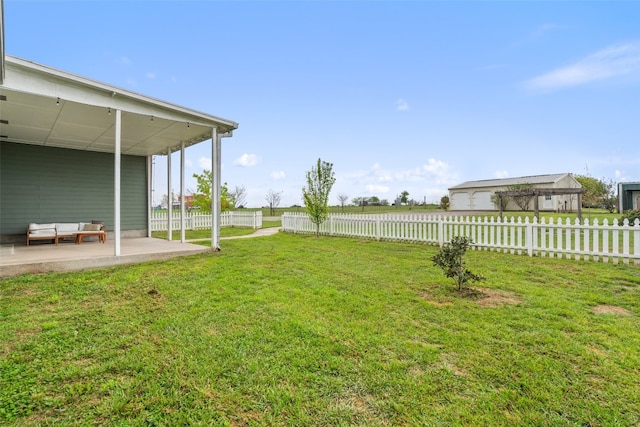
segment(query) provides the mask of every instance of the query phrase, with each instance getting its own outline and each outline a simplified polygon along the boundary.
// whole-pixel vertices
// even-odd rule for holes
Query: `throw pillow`
[[[84,224],[83,232],[84,231],[100,231],[102,226],[101,224]]]

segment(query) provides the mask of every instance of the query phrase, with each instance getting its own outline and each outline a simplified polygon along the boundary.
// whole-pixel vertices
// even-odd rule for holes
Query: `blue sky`
[[[414,200],[438,203],[449,187],[470,180],[569,172],[614,181],[640,181],[640,2],[590,1],[583,2],[457,1],[55,1],[5,0],[6,53],[240,123],[233,138],[222,140],[222,178],[230,187],[245,186],[249,206],[263,206],[268,191],[282,192],[282,207],[300,203],[306,173],[319,158],[333,163],[336,179],[330,202],[337,205],[340,192],[352,198],[374,196],[391,201],[405,189]],[[187,189],[196,190],[192,175],[211,165],[209,142],[186,149]],[[158,157],[154,191],[156,202],[166,191],[166,157]],[[172,187],[179,190],[179,177],[174,176]]]

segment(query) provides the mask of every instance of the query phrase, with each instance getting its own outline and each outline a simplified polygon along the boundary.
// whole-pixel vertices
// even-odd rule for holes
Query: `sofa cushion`
[[[45,229],[41,230],[30,231],[28,236],[35,236],[39,237],[50,236],[54,236],[57,234],[56,233],[55,229]]]
[[[80,224],[78,223],[56,223],[56,227],[58,234],[70,234],[78,232],[80,229]]]
[[[55,227],[55,223],[40,224],[32,223],[29,226],[29,235],[37,235],[41,236],[56,235]]]

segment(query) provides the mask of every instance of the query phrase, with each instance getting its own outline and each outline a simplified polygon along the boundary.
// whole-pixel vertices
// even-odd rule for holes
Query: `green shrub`
[[[629,220],[629,224],[633,225],[636,219],[640,220],[640,209],[636,209],[638,210],[629,210],[625,211],[620,219],[620,224],[622,224],[625,218]]]
[[[443,196],[440,200],[440,208],[443,210],[448,211],[450,207],[450,200],[448,196]]]
[[[464,256],[469,247],[473,242],[470,238],[457,236],[453,238],[449,243],[445,244],[437,254],[431,258],[433,263],[441,268],[446,276],[454,279],[458,287],[458,291],[462,290],[463,286],[467,286],[473,282],[484,280],[485,278],[475,274],[465,267],[465,263]]]

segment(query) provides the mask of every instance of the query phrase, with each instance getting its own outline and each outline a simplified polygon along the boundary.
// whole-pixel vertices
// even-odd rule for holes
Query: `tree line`
[[[312,217],[322,218],[322,206],[328,206],[330,192],[335,180],[332,168],[334,164],[319,160],[306,175],[307,185],[303,188],[302,197],[305,206]],[[573,175],[585,191],[582,196],[582,207],[591,208],[602,208],[613,214],[618,204],[618,197],[616,193],[616,184],[611,180],[597,179],[588,175]],[[387,199],[381,199],[376,196],[362,196],[353,198],[349,204],[349,196],[344,193],[337,194],[338,204],[343,209],[347,206],[361,206],[363,210],[367,206],[379,206],[402,205],[416,206],[425,204],[409,198],[409,192],[404,190],[391,202]],[[205,169],[201,174],[193,174],[197,184],[197,190],[189,198],[189,209],[198,209],[204,212],[211,212],[211,194],[212,172]],[[523,211],[529,210],[533,197],[522,190],[534,189],[533,184],[522,183],[507,186],[505,190],[515,192],[519,191],[525,194],[502,197],[493,196],[492,201],[497,209],[505,209],[510,200]],[[241,209],[246,207],[247,192],[245,186],[236,186],[231,190],[226,182],[221,187],[221,194],[220,205],[222,211],[233,209]],[[265,196],[265,200],[270,211],[270,215],[274,215],[281,202],[283,193],[270,189]],[[448,196],[442,196],[439,207],[444,210],[449,210],[450,201]],[[164,194],[162,204],[167,204],[169,198]],[[171,201],[174,203],[180,199]]]

